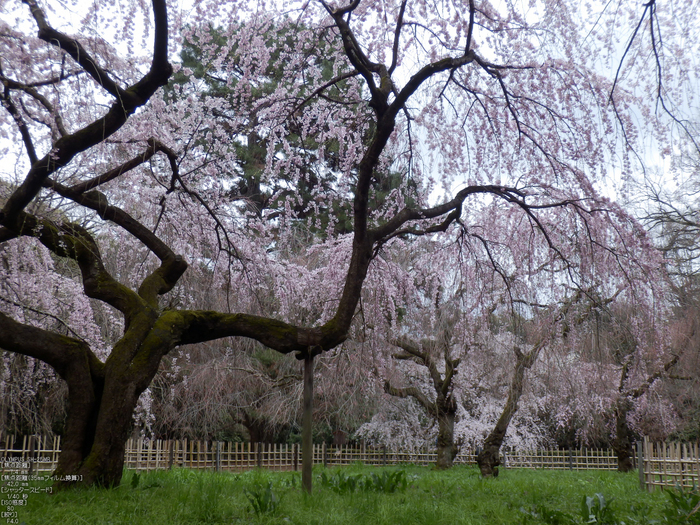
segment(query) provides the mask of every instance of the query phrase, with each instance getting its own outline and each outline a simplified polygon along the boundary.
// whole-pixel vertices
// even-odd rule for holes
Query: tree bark
[[[663,367],[652,374],[638,387],[631,391],[625,391],[625,387],[629,374],[630,362],[625,362],[622,368],[619,389],[620,396],[615,407],[616,436],[613,442],[613,449],[618,457],[618,472],[630,472],[636,468],[632,433],[627,421],[627,417],[632,408],[635,401],[647,393],[656,380],[666,373],[677,364],[680,358],[680,352],[665,363]],[[696,332],[693,325],[689,338]]]
[[[617,456],[619,472],[630,472],[636,468],[634,458],[634,448],[633,448],[631,431],[627,422],[627,416],[631,407],[631,402],[627,399],[621,399],[618,403],[615,411],[616,425],[616,435],[613,444],[613,449]]]
[[[518,409],[518,403],[523,391],[525,374],[526,370],[531,368],[544,344],[541,340],[525,355],[517,347],[513,348],[516,355],[516,364],[514,373],[511,383],[507,400],[501,415],[494,428],[484,442],[484,447],[477,457],[477,462],[483,477],[497,477],[500,463],[500,450],[510,422]]]
[[[89,386],[84,385],[78,391],[75,397],[94,395],[94,403],[91,404],[92,410],[77,410],[72,401],[69,407],[68,423],[64,437],[64,443],[69,446],[62,451],[55,475],[60,478],[66,475],[75,474],[79,476],[78,483],[108,487],[115,487],[119,485],[122,477],[126,443],[132,428],[132,418],[140,395],[150,383],[157,370],[157,365],[140,362],[141,367],[133,365],[116,370],[111,370],[104,378],[99,377]],[[57,488],[76,484],[74,479],[58,479],[56,483]]]
[[[438,415],[437,459],[436,464],[436,469],[443,470],[451,468],[455,457],[457,453],[456,447],[454,441],[454,429],[456,414],[456,407],[453,401],[450,406],[444,408]]]
[[[144,389],[139,384],[138,378],[132,377],[116,380],[109,377],[103,385],[103,378],[98,378],[91,383],[84,381],[78,383],[69,381],[69,401],[67,422],[62,441],[62,449],[54,475],[57,479],[53,486],[58,489],[78,484],[84,484],[111,487],[118,486],[122,477],[126,444],[132,425],[132,416],[140,395]],[[75,403],[82,398],[88,401]]]
[[[456,374],[461,359],[451,359],[449,349],[449,342],[452,333],[444,332],[442,338],[441,351],[445,364],[444,376],[439,369],[429,350],[435,348],[436,341],[428,339],[423,340],[420,344],[405,337],[393,339],[392,343],[401,348],[404,352],[393,354],[393,358],[401,360],[411,360],[428,369],[436,396],[433,402],[419,389],[412,386],[401,388],[394,388],[387,379],[384,384],[384,391],[393,396],[404,398],[411,397],[417,401],[438,424],[437,453],[436,469],[442,470],[451,468],[457,452],[454,442],[454,427],[457,409],[457,405],[452,393],[452,382]]]
[[[505,418],[503,413],[494,429],[485,440],[483,450],[477,455],[477,461],[482,477],[498,477],[498,466],[501,464],[500,459],[500,449],[512,415]]]
[[[253,443],[266,442],[272,442],[274,437],[270,427],[266,421],[252,411],[243,411],[243,416],[240,420],[241,424],[245,427],[249,435],[249,441]]]

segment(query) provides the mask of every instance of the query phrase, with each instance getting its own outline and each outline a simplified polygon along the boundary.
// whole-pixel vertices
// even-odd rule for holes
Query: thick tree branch
[[[176,335],[177,344],[193,344],[221,338],[239,336],[254,339],[272,349],[285,354],[297,352],[297,358],[303,359],[308,355],[315,356],[342,343],[347,337],[346,331],[339,331],[332,320],[317,328],[305,328],[274,319],[247,314],[230,314],[213,311],[171,311],[163,314],[172,325],[172,333]]]
[[[114,168],[98,176],[70,187],[70,190],[78,194],[91,190],[114,179],[146,162],[158,152],[162,152],[169,156],[176,154],[155,138],[150,138],[147,142],[148,146],[143,152],[133,158]]]
[[[438,73],[459,68],[470,63],[475,60],[476,55],[472,50],[468,50],[463,56],[455,58],[449,57],[425,66],[412,76],[406,84],[400,91],[388,109],[388,113],[395,117],[405,106],[408,100],[419,88],[425,81]]]
[[[38,218],[25,212],[20,212],[12,226],[11,230],[18,235],[34,237],[55,254],[60,257],[65,257],[75,260],[78,264],[81,271],[84,291],[88,297],[104,301],[122,312],[125,316],[127,324],[136,312],[143,307],[142,299],[134,292],[114,279],[104,267],[98,247],[90,233],[81,226],[71,223],[65,223],[57,225],[46,219]]]
[[[43,361],[52,367],[65,380],[70,368],[77,363],[87,363],[92,376],[99,376],[103,374],[103,365],[84,341],[18,322],[1,312],[0,313],[0,347],[4,350],[17,353]]]
[[[42,10],[34,0],[23,0],[23,3],[28,5],[38,28],[38,37],[43,40],[66,52],[100,85],[113,96],[118,99],[122,99],[123,91],[110,77],[109,74],[100,67],[97,62],[78,41],[54,29],[48,22]]]
[[[469,195],[484,193],[489,193],[500,197],[508,202],[515,202],[524,204],[524,194],[516,188],[505,187],[496,185],[475,185],[462,189],[450,201],[434,207],[422,209],[404,208],[391,219],[384,224],[371,230],[367,233],[375,243],[393,237],[396,231],[407,222],[415,220],[423,220],[436,218],[449,213],[448,219],[456,220],[455,211],[460,210],[463,203]],[[440,229],[446,226],[442,224],[435,227]],[[414,233],[408,230],[404,233]],[[414,231],[421,233],[422,229]]]
[[[398,359],[413,359],[418,364],[426,367],[433,383],[433,387],[439,398],[448,396],[452,378],[455,372],[454,366],[460,360],[450,360],[448,356],[449,349],[447,344],[445,344],[444,353],[446,368],[446,373],[444,378],[443,378],[431,353],[436,347],[438,343],[436,341],[429,339],[422,340],[420,345],[409,338],[404,336],[390,340],[391,344],[397,346],[406,352],[406,354],[393,354]]]
[[[384,382],[384,389],[387,394],[401,398],[411,397],[417,401],[432,417],[437,418],[438,415],[435,403],[431,402],[418,388],[410,386],[403,388],[397,388],[392,386],[388,380]]]
[[[628,397],[634,400],[639,398],[646,394],[657,379],[668,373],[669,370],[677,364],[680,358],[680,354],[673,356],[673,358],[665,363],[663,367],[652,374],[637,388],[628,393]]]
[[[159,237],[118,207],[110,205],[105,195],[95,189],[86,193],[77,193],[72,189],[48,179],[44,183],[60,195],[97,212],[102,219],[111,221],[118,225],[138,239],[161,260],[162,265],[145,279],[139,289],[139,295],[152,306],[156,305],[157,296],[168,292],[173,288],[187,268],[187,264],[183,257],[174,253],[168,245],[161,241]]]

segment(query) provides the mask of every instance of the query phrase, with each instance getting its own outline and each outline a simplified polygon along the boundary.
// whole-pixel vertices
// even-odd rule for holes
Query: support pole
[[[302,443],[302,489],[310,495],[312,491],[313,444],[312,435],[313,397],[313,357],[309,353],[304,360],[304,371],[303,378],[304,382],[303,395]]]
[[[644,471],[644,464],[643,441],[637,441],[636,444],[638,460],[638,467],[640,487],[641,490],[646,490],[646,487]]]

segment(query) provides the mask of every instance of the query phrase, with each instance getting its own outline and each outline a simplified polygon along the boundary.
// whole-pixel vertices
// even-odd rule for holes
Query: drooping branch
[[[139,295],[153,306],[157,297],[171,290],[187,268],[187,264],[183,257],[175,254],[169,246],[142,224],[120,208],[109,204],[107,197],[96,189],[85,193],[80,193],[47,178],[45,185],[51,188],[57,193],[89,209],[95,210],[102,219],[111,221],[118,225],[138,239],[161,260],[161,266],[144,280],[139,290]]]
[[[124,94],[123,90],[113,81],[108,73],[100,67],[95,58],[76,40],[56,30],[49,24],[43,11],[34,0],[23,0],[24,3],[28,5],[38,28],[38,37],[46,42],[63,50],[67,53],[101,86],[114,97],[118,99],[122,99]]]
[[[88,191],[117,178],[144,163],[150,159],[158,152],[163,152],[170,158],[177,155],[172,150],[156,139],[152,137],[146,141],[148,146],[142,153],[114,168],[92,179],[71,186],[70,190],[76,194],[80,194]]]
[[[74,156],[102,142],[115,133],[135,110],[146,103],[158,88],[166,84],[173,70],[167,60],[168,27],[165,0],[153,0],[155,37],[153,56],[149,72],[135,84],[125,89],[119,89],[114,93],[117,99],[104,116],[73,133],[60,137],[44,157],[34,161],[24,181],[11,195],[0,212],[0,223],[7,227],[16,222],[17,216],[39,192],[46,178],[58,169],[68,164]],[[65,44],[71,49],[77,62],[99,81],[103,77],[101,71],[92,66],[97,63],[87,54],[81,58],[79,44],[72,39],[54,29],[49,25],[43,12],[34,0],[24,0],[29,6],[39,29],[39,36],[60,49]],[[109,84],[109,77],[105,75],[104,80]],[[117,88],[111,88],[107,90],[112,92]]]
[[[637,24],[634,29],[620,58],[614,79],[608,97],[609,102],[611,102],[616,116],[624,131],[625,126],[623,120],[618,111],[615,99],[615,91],[619,81],[624,63],[643,26],[648,14],[649,37],[651,42],[651,51],[654,59],[656,83],[656,99],[665,113],[677,124],[681,127],[697,152],[700,153],[700,144],[696,140],[696,135],[682,119],[669,107],[665,98],[663,81],[664,73],[660,51],[662,45],[660,27],[655,27],[656,11],[658,7],[655,0],[651,0],[642,4],[644,8]]]
[[[68,134],[63,122],[62,116],[55,109],[53,104],[32,85],[23,84],[9,79],[2,74],[2,70],[0,67],[0,80],[5,86],[5,99],[9,100],[9,90],[13,89],[23,91],[42,105],[49,113],[53,115],[56,129],[61,137]],[[30,162],[36,162],[36,155],[33,159],[30,153]],[[58,82],[65,77],[60,77],[52,80]],[[54,82],[46,82],[50,84]]]
[[[142,306],[142,299],[134,292],[114,279],[107,271],[104,266],[99,249],[91,234],[82,226],[72,223],[65,223],[58,225],[46,219],[40,218],[23,211],[17,214],[17,219],[11,230],[17,235],[34,237],[57,256],[69,258],[77,262],[82,274],[83,288],[88,297],[106,302],[123,313],[128,323],[132,317]]]

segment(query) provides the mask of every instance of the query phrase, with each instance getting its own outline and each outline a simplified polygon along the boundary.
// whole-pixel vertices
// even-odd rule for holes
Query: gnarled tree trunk
[[[619,472],[630,472],[636,468],[634,457],[633,435],[627,421],[627,416],[632,409],[634,401],[646,394],[656,380],[666,373],[677,364],[680,358],[680,353],[675,355],[654,373],[648,376],[640,386],[628,392],[625,388],[629,373],[630,361],[626,361],[622,367],[619,389],[620,396],[615,407],[615,414],[616,434],[613,443],[613,449],[617,455]],[[695,328],[693,324],[689,338],[695,334]]]
[[[439,470],[448,469],[452,467],[454,459],[457,454],[457,448],[454,441],[454,429],[456,414],[456,404],[452,398],[448,398],[444,404],[445,406],[439,409],[437,416],[438,426],[437,449],[437,455],[436,468]]]
[[[501,415],[494,428],[485,440],[483,449],[477,457],[477,463],[483,477],[498,477],[498,468],[500,464],[500,450],[510,422],[518,409],[518,403],[523,391],[525,374],[526,369],[531,368],[544,344],[541,340],[527,354],[523,354],[519,348],[515,347],[516,363],[514,374],[511,383],[507,400]]]
[[[629,472],[635,469],[634,454],[631,431],[627,422],[627,416],[631,408],[631,402],[627,399],[620,399],[615,410],[616,426],[616,435],[613,444],[613,449],[617,456],[619,472]]]

